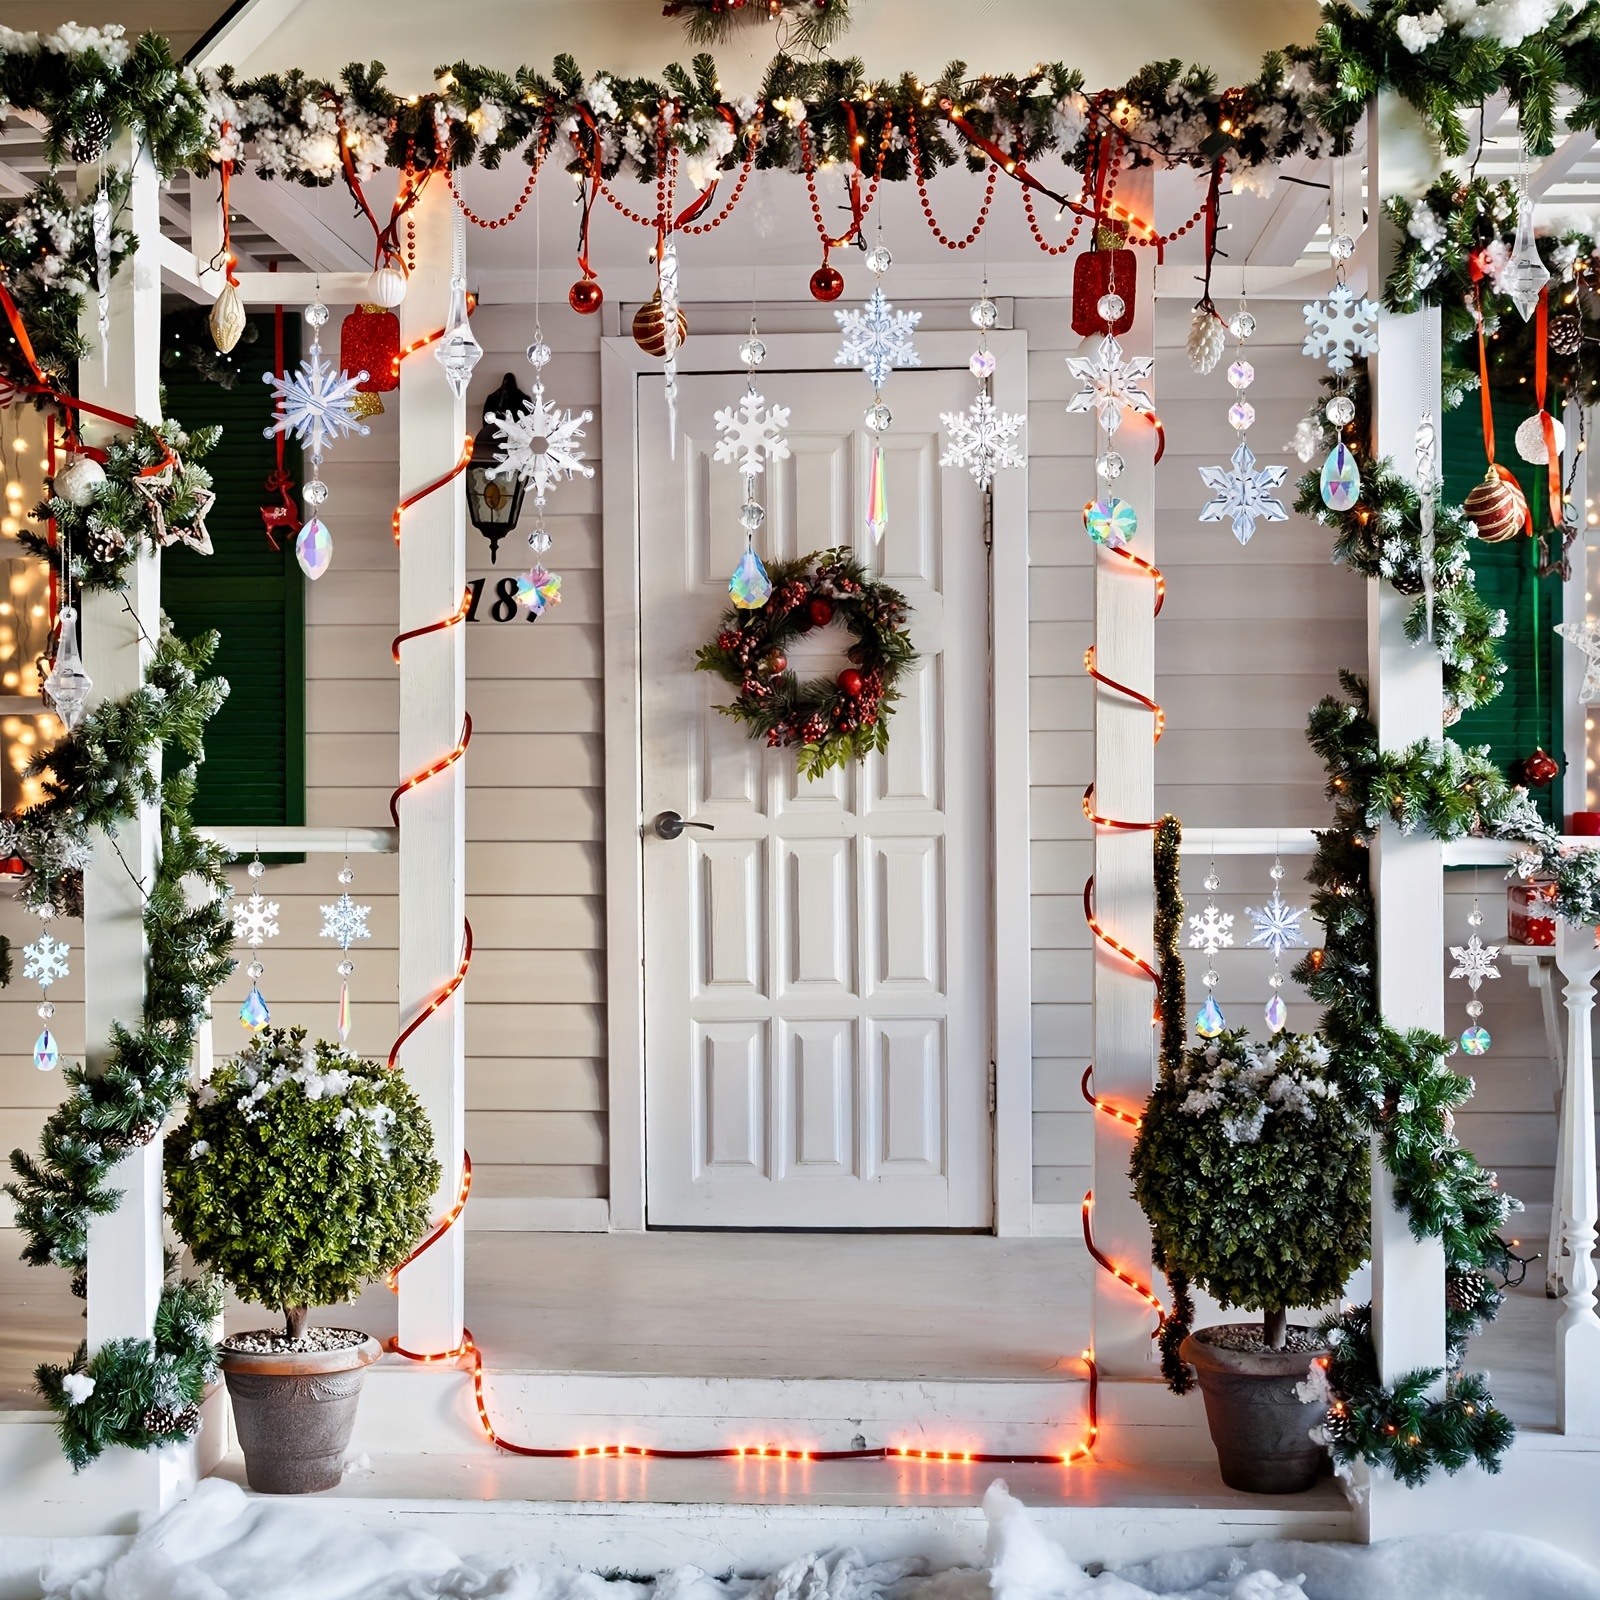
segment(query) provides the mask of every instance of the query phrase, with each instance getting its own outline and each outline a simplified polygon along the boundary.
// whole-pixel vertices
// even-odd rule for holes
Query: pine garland
[[[776,0],[776,12],[768,0],[664,0],[663,16],[682,17],[686,37],[694,44],[721,43],[731,38],[736,24],[779,20],[788,26],[787,45],[810,51],[822,51],[850,26],[850,0]]]

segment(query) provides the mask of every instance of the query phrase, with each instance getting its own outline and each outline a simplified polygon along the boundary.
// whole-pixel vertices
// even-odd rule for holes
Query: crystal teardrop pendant
[[[762,607],[771,595],[772,585],[764,565],[752,545],[748,545],[729,583],[729,593],[733,604],[740,609],[753,610]]]
[[[330,567],[333,550],[331,534],[326,525],[318,516],[312,516],[302,527],[296,538],[295,547],[296,558],[305,575],[314,581],[322,576]]]
[[[341,984],[341,992],[339,1004],[338,1031],[342,1043],[347,1041],[349,1036],[351,1024],[351,1011],[348,981]]]
[[[1550,281],[1550,274],[1539,255],[1533,232],[1533,201],[1525,188],[1519,196],[1517,225],[1512,257],[1501,277],[1500,287],[1509,297],[1524,321],[1530,320],[1538,306],[1540,294]]]
[[[464,398],[483,351],[471,328],[466,305],[465,279],[452,278],[450,308],[446,331],[435,347],[435,354],[455,395]]]
[[[1224,1030],[1226,1025],[1224,1016],[1213,995],[1208,993],[1205,1002],[1196,1018],[1196,1030],[1204,1038],[1212,1038],[1217,1036]]]
[[[59,1051],[57,1043],[47,1026],[36,1041],[33,1051],[34,1066],[40,1071],[47,1072],[54,1070],[59,1063]]]
[[[240,1021],[250,1031],[255,1032],[266,1026],[271,1018],[266,1001],[256,985],[252,984],[251,990],[240,1010]]]
[[[1341,440],[1329,454],[1324,463],[1320,477],[1321,496],[1325,505],[1338,512],[1348,511],[1354,507],[1361,495],[1361,478],[1355,458]]]
[[[69,731],[75,729],[84,716],[88,696],[92,688],[92,681],[85,671],[79,649],[76,608],[64,604],[59,613],[60,626],[57,653],[52,669],[42,686],[43,693],[49,700]]]
[[[1273,994],[1265,1008],[1265,1019],[1270,1030],[1274,1033],[1282,1030],[1287,1020],[1287,1009],[1279,994]]]
[[[886,470],[881,443],[874,443],[869,473],[867,493],[866,527],[875,544],[881,542],[888,525]]]

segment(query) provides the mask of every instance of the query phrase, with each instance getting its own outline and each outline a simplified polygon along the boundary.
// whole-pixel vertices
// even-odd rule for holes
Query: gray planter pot
[[[1322,1351],[1239,1350],[1212,1343],[1208,1337],[1223,1328],[1198,1329],[1183,1341],[1179,1355],[1196,1369],[1223,1482],[1230,1487],[1252,1493],[1281,1494],[1305,1492],[1313,1487],[1326,1461],[1326,1448],[1312,1440],[1310,1432],[1326,1418],[1325,1402],[1303,1399],[1295,1392]]]
[[[316,1492],[338,1486],[367,1366],[383,1353],[377,1341],[366,1336],[362,1343],[342,1350],[274,1353],[220,1351],[220,1362],[230,1395],[235,1426],[244,1453],[248,1485],[257,1492],[285,1494]]]

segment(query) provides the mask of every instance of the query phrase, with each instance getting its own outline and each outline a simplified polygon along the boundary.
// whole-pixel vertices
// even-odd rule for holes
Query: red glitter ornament
[[[357,385],[358,392],[373,394],[393,391],[398,387],[400,362],[400,323],[394,312],[377,305],[363,304],[350,313],[341,322],[339,366],[345,373],[353,374],[364,370],[368,377]]]
[[[818,301],[830,302],[839,298],[844,289],[844,278],[837,268],[826,262],[812,274],[810,281],[810,292]]]
[[[828,626],[832,622],[834,615],[833,603],[825,598],[815,598],[808,602],[808,615],[811,626],[819,628]]]
[[[852,698],[860,698],[863,686],[863,678],[860,672],[852,668],[847,668],[839,673],[836,681],[840,689],[848,696]]]
[[[1516,764],[1515,777],[1529,787],[1543,787],[1560,773],[1560,764],[1539,746],[1534,752]]]
[[[569,303],[574,311],[580,314],[587,315],[597,312],[605,298],[598,282],[591,278],[584,278],[573,284],[569,292]]]
[[[1137,253],[1134,249],[1088,250],[1077,257],[1074,267],[1071,319],[1073,330],[1081,336],[1125,333],[1132,326],[1138,278]],[[1124,311],[1108,325],[1099,308],[1101,298],[1114,293],[1124,302]]]

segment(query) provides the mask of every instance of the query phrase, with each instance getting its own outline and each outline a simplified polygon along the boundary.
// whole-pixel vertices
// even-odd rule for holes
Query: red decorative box
[[[1588,836],[1600,836],[1600,811],[1580,811],[1569,814],[1568,832],[1573,835]]]
[[[1079,255],[1075,261],[1071,313],[1072,329],[1081,336],[1111,333],[1121,335],[1132,326],[1138,279],[1137,250],[1127,248],[1112,250],[1090,250]],[[1098,309],[1100,298],[1114,291],[1124,302],[1124,312],[1109,327]]]
[[[1555,942],[1555,915],[1548,907],[1555,897],[1555,886],[1548,883],[1523,882],[1507,885],[1508,943],[1531,946],[1553,946]]]
[[[351,375],[364,370],[369,376],[356,386],[362,393],[383,393],[397,389],[399,382],[400,343],[400,323],[393,311],[374,305],[362,305],[347,315],[341,325],[340,368]]]

